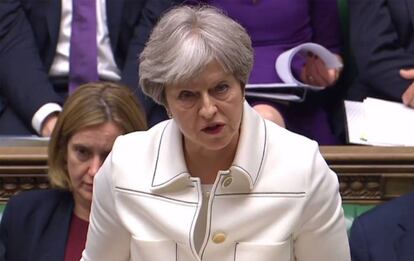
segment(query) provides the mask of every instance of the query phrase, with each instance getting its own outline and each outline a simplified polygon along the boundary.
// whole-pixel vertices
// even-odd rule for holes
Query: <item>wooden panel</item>
[[[387,147],[365,146],[321,146],[320,149],[321,152],[328,163],[362,163],[366,164],[371,162],[371,163],[404,164],[414,164],[414,147]]]
[[[35,146],[25,146],[21,144],[13,146],[6,146],[0,147],[0,203],[6,202],[10,196],[20,191],[32,189],[40,189],[49,187],[47,176],[47,143],[42,143]]]
[[[414,147],[385,147],[363,146],[322,146],[320,150],[330,167],[338,174],[340,185],[340,192],[344,202],[355,203],[376,203],[388,200],[409,192],[414,191]]]
[[[414,190],[414,147],[382,147],[360,146],[321,146],[321,152],[330,167],[338,174],[340,185],[340,192],[345,203],[377,203],[391,199]],[[32,144],[31,142],[27,147],[23,141],[18,144],[0,142],[0,202],[6,202],[11,195],[23,190],[48,187],[47,174],[47,142]]]

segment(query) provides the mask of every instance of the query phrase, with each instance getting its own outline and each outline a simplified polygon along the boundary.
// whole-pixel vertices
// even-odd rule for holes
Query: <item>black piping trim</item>
[[[172,198],[164,196],[158,194],[150,193],[147,192],[130,189],[117,186],[114,188],[116,189],[129,192],[135,192],[135,193],[147,195],[155,198],[159,198],[166,199],[172,201],[195,205],[199,203],[197,202],[193,202],[181,200],[179,200]]]
[[[264,119],[262,119],[262,122],[264,126],[265,138],[262,154],[262,155],[258,170],[257,171],[256,179],[254,180],[248,171],[242,167],[238,165],[231,165],[233,166],[241,169],[246,173],[248,174],[251,180],[253,180],[253,185],[255,185],[259,177],[260,172],[261,174],[261,168],[262,170],[264,160],[265,152],[267,144],[267,130],[266,125]]]
[[[259,174],[260,176],[263,165],[265,154],[266,149],[267,145],[267,129],[264,118],[263,120],[262,118],[262,123],[264,127],[265,135],[265,139],[262,154],[262,156],[259,168],[257,172],[256,178],[257,179],[253,181],[254,186],[259,178]]]
[[[193,241],[191,239],[191,233],[192,229],[191,228],[194,228],[195,230],[196,217],[196,213],[199,212],[200,205],[199,204],[200,200],[199,195],[200,193],[199,188],[201,187],[197,186],[196,185],[197,189],[197,208],[195,212],[194,213],[193,219],[192,219],[190,231],[189,229],[189,235],[188,240],[189,238],[189,243],[190,247],[194,249],[196,252],[198,258],[198,255],[197,250],[193,244]],[[192,182],[195,183],[195,181]]]
[[[237,248],[239,244],[239,242],[237,242],[235,243],[234,252],[234,261],[236,261],[237,249]]]
[[[207,208],[211,210],[211,212],[209,216],[207,216],[209,225],[209,230],[205,233],[207,233],[207,242],[202,251],[200,259],[202,260],[203,258],[204,253],[206,248],[209,243],[210,238],[211,234],[211,223],[213,214],[213,210],[212,206],[214,205],[215,193],[217,189],[217,186],[216,186],[214,191],[211,191],[210,193],[211,201],[211,205],[207,206],[209,207]]]
[[[158,165],[160,153],[161,146],[165,131],[166,131],[166,129],[170,123],[168,123],[163,130],[161,136],[158,147],[157,155],[154,169],[152,181],[151,183],[152,187],[154,187],[154,183],[155,175]]]
[[[215,196],[228,196],[241,195],[239,196],[246,195],[253,195],[251,196],[258,195],[270,195],[268,196],[275,195],[306,195],[306,192],[257,192],[253,193],[225,193],[215,194]]]

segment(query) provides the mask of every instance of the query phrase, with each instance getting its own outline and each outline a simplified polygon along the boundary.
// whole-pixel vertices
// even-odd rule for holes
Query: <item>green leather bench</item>
[[[345,203],[342,205],[344,210],[345,220],[348,233],[350,229],[355,218],[363,213],[376,206],[375,204],[355,204]]]
[[[0,204],[0,219],[1,221],[2,214],[4,210],[5,206],[5,204]]]

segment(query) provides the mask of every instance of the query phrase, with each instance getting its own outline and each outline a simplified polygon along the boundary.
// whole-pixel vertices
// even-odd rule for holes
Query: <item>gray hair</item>
[[[215,8],[204,5],[205,6],[181,6],[168,11],[155,26],[147,44],[140,56],[140,64],[139,68],[140,84],[144,92],[159,104],[166,105],[164,90],[165,86],[187,81],[198,75],[212,60],[216,60],[222,66],[224,71],[232,74],[240,82],[243,89],[248,79],[253,63],[253,51],[250,37],[242,26]]]

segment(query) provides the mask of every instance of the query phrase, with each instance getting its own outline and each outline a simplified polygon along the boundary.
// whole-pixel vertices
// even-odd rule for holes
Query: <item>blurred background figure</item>
[[[413,247],[414,243],[414,192],[382,204],[356,218],[353,223],[350,236],[350,244],[352,261],[409,261],[414,260],[414,251]]]
[[[337,55],[338,59],[342,60],[340,53],[341,44],[338,6],[336,0],[239,0],[235,1],[219,0],[191,0],[189,4],[208,4],[219,8],[246,28],[252,39],[254,50],[254,65],[248,83],[281,83],[282,81],[275,70],[275,62],[280,54],[303,43],[310,42],[318,43]],[[342,143],[333,132],[330,120],[330,111],[339,103],[341,98],[336,85],[341,73],[341,69],[328,69],[319,57],[310,53],[305,57],[296,57],[293,61],[292,69],[296,78],[307,84],[324,87],[325,90],[318,92],[309,92],[305,101],[301,103],[289,102],[279,102],[271,101],[261,98],[247,98],[250,104],[264,117],[290,130],[315,140],[321,145],[329,145]]]
[[[370,1],[348,0],[349,14],[351,47],[357,67],[357,76],[354,83],[349,87],[348,94],[348,99],[362,101],[364,98],[371,97],[400,102],[414,108],[414,1],[409,0],[393,1],[382,0]]]
[[[5,250],[0,252],[0,260],[38,261],[43,260],[79,260],[85,244],[90,212],[94,179],[95,175],[110,151],[117,136],[134,131],[146,130],[147,126],[144,112],[138,103],[135,95],[129,88],[117,84],[105,82],[98,82],[83,85],[76,89],[65,103],[49,142],[48,158],[50,183],[53,189],[28,191],[12,197],[6,206],[0,225],[0,244]]]
[[[149,120],[151,125],[167,117],[162,107],[156,105],[139,91],[137,74],[138,68],[137,57],[143,48],[154,25],[162,13],[176,3],[174,0],[62,0],[48,1],[26,0],[9,0],[0,2],[0,135],[28,135],[37,134],[43,136],[49,136],[55,125],[62,105],[69,93],[80,84],[99,80],[123,83],[133,90],[143,105]]]

